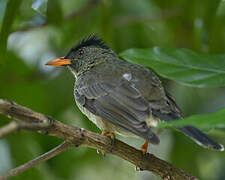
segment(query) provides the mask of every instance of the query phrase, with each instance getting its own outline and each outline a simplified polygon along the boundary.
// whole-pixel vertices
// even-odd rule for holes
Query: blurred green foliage
[[[176,0],[167,1],[151,0],[77,0],[55,1],[45,0],[0,0],[0,97],[11,100],[40,112],[51,116],[68,124],[76,125],[96,132],[100,132],[78,109],[75,105],[73,95],[74,78],[68,71],[44,66],[45,62],[52,58],[63,55],[80,39],[91,34],[96,33],[106,41],[109,46],[118,53],[131,48],[152,48],[156,46],[169,49],[184,48],[195,51],[203,62],[202,56],[210,57],[206,63],[212,64],[221,60],[221,67],[225,60],[222,56],[218,61],[216,55],[212,58],[211,54],[225,54],[225,0],[186,0],[182,1]],[[109,155],[105,158],[97,154],[95,150],[84,148],[73,148],[46,162],[11,179],[49,179],[59,180],[64,179],[117,179],[121,180],[158,179],[149,172],[135,172],[132,165],[116,157]],[[161,144],[157,146],[151,146],[149,151],[204,180],[225,180],[225,153],[212,151],[204,149],[195,144],[182,134],[175,131],[166,130],[161,133]],[[0,140],[0,174],[29,160],[49,150],[59,144],[61,140],[35,133],[23,131],[11,134]],[[169,80],[164,77],[162,81],[165,86],[173,95],[186,116],[196,114],[213,112],[225,106],[225,88],[220,85],[214,88],[200,88],[185,86]],[[225,129],[214,129],[207,133],[219,142],[225,145]],[[132,139],[122,139],[138,148],[144,141]],[[7,124],[10,120],[0,115],[0,126]],[[222,75],[222,80],[218,82],[214,79],[217,83],[225,81]],[[151,67],[151,60],[147,65]]]
[[[221,87],[225,86],[225,55],[204,55],[198,54],[190,50],[184,49],[168,49],[156,47],[150,49],[130,49],[120,53],[120,56],[125,59],[134,63],[135,63],[152,68],[160,75],[165,78],[171,79],[188,86],[199,87]]]

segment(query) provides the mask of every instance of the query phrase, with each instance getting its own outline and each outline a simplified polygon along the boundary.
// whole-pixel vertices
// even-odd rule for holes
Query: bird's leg
[[[101,135],[109,137],[111,140],[111,144],[113,144],[115,139],[115,134],[110,132],[106,130],[103,130],[101,134]],[[105,154],[105,151],[100,151],[103,156],[105,156],[106,152]],[[99,152],[98,150],[97,152]]]
[[[144,144],[141,146],[141,150],[144,156],[147,152],[148,150],[148,141],[146,140]]]
[[[115,138],[115,134],[110,132],[106,130],[103,130],[101,134],[101,135],[106,136],[110,138],[112,142],[111,142],[113,145]]]
[[[148,150],[148,145],[149,143],[146,139],[145,143],[141,146],[141,150],[144,157],[145,156]],[[136,166],[135,169],[137,171],[142,171],[144,170]]]

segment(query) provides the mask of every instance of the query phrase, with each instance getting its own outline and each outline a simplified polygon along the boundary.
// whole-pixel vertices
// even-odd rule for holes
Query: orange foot
[[[145,156],[148,150],[148,142],[146,139],[145,143],[141,146],[141,150],[144,157]],[[137,171],[142,171],[144,170],[136,166],[135,169]]]
[[[110,132],[106,130],[103,130],[101,134],[101,135],[109,137],[111,140],[112,145],[113,144],[115,139],[115,134]],[[105,154],[105,151],[100,151],[103,156],[105,156],[106,152]],[[98,150],[97,152],[99,152]]]
[[[115,138],[115,134],[113,133],[108,132],[110,131],[104,130],[103,130],[101,134],[101,135],[109,137],[112,141],[112,144]]]
[[[141,150],[144,156],[147,152],[148,150],[148,141],[146,140],[144,144],[141,146]]]

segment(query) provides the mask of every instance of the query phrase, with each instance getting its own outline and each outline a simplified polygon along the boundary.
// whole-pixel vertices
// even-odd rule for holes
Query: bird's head
[[[72,48],[70,50],[65,57],[56,58],[46,63],[46,65],[57,66],[67,66],[72,72],[75,76],[79,73],[85,71],[98,64],[106,60],[111,56],[115,56],[115,55],[111,49],[107,46],[106,46],[102,40],[98,38],[94,35],[89,36],[89,37],[82,40],[78,43]]]

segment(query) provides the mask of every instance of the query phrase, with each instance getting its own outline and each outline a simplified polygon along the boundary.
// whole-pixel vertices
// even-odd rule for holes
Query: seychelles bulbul
[[[92,35],[82,40],[77,44],[63,57],[54,59],[46,63],[46,65],[66,67],[72,72],[76,80],[74,90],[75,101],[80,110],[99,128],[104,132],[102,134],[114,139],[114,133],[124,136],[131,136],[144,138],[146,140],[141,149],[143,153],[147,152],[148,142],[154,144],[159,144],[160,141],[158,137],[152,130],[159,122],[178,120],[183,118],[183,114],[171,96],[163,87],[158,77],[149,69],[145,67],[121,60],[103,41],[94,35]],[[186,135],[198,144],[206,148],[222,151],[224,148],[198,129],[190,125],[182,127],[177,127],[177,129]]]

